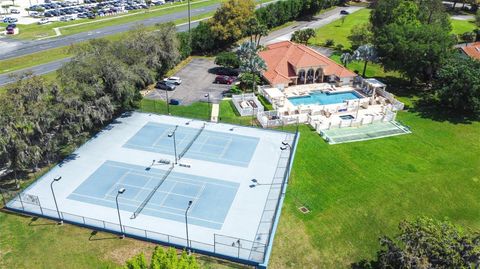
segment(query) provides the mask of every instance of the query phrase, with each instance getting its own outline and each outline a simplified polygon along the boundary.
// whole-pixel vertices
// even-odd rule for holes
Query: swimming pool
[[[299,97],[292,97],[287,99],[295,106],[302,105],[316,105],[314,104],[326,105],[340,103],[342,103],[347,100],[354,100],[362,97],[354,91],[347,91],[349,92],[332,93],[316,92],[312,92],[308,95]]]

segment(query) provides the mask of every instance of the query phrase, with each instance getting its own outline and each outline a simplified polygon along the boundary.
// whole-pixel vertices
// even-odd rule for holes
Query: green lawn
[[[358,11],[353,13],[346,16],[343,25],[341,20],[337,20],[320,28],[316,29],[316,37],[311,39],[309,43],[313,45],[323,46],[327,39],[332,39],[335,41],[335,45],[340,44],[344,45],[345,48],[350,48],[351,45],[347,38],[350,34],[352,28],[361,24],[368,22],[370,14],[370,9],[362,9]]]
[[[372,256],[378,247],[377,238],[382,235],[395,233],[400,220],[422,215],[451,219],[453,222],[478,231],[480,227],[480,198],[478,194],[480,190],[480,140],[480,123],[476,122],[469,124],[435,121],[414,112],[401,112],[398,119],[413,129],[412,134],[376,140],[330,146],[307,126],[300,126],[301,135],[280,224],[276,236],[270,268],[346,268],[350,263]],[[0,212],[0,225],[2,229],[0,267],[10,268],[29,267],[56,267],[85,268],[115,266],[134,254],[151,249],[152,245],[133,240],[108,240],[88,241],[90,230],[67,225],[60,227],[53,225],[29,226],[30,219]],[[171,107],[172,115],[189,116],[195,114],[195,118],[206,118],[209,112],[208,103],[198,103],[188,107]],[[158,111],[164,113],[166,108],[164,103],[144,100],[140,109],[147,112]],[[221,118],[226,121],[238,119],[228,101],[221,102]],[[313,211],[306,215],[300,213],[296,208],[304,203]],[[212,263],[205,268],[217,268],[220,264]],[[102,234],[97,238],[108,238],[112,235]],[[36,223],[51,223],[39,219]],[[250,124],[247,116],[244,123]]]
[[[343,24],[342,24],[341,20],[337,20],[317,29],[316,30],[316,37],[311,39],[308,43],[312,45],[324,46],[325,41],[328,39],[334,39],[335,45],[340,44],[344,45],[345,48],[350,48],[351,45],[347,37],[351,34],[351,29],[357,26],[369,21],[370,11],[369,9],[363,9],[358,11],[347,16]],[[476,27],[473,21],[469,21],[455,20],[451,19],[452,27],[452,33],[457,34],[461,34],[465,32],[473,31]]]
[[[366,72],[366,76],[364,77],[385,77],[389,76],[393,77],[397,77],[399,76],[398,72],[385,72],[380,64],[373,63],[369,62],[367,65]],[[353,71],[358,71],[361,76],[363,71],[364,66],[364,62],[360,61],[353,61],[347,65],[347,68]],[[338,53],[334,53],[330,58],[340,64],[342,64],[340,60],[340,54]]]
[[[477,28],[474,22],[474,21],[457,20],[451,19],[452,29],[452,33],[457,34],[462,34],[466,32],[471,32]]]

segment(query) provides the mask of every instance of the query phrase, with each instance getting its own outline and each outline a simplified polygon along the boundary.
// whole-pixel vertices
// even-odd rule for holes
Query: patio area
[[[274,110],[262,113],[258,113],[257,117],[262,126],[266,127],[279,126],[291,124],[307,123],[319,133],[323,130],[329,130],[333,128],[356,127],[379,122],[389,122],[395,120],[397,111],[402,110],[404,105],[395,99],[394,95],[385,90],[386,85],[379,81],[373,78],[365,79],[359,77],[352,85],[348,85],[338,86],[333,83],[321,83],[302,85],[297,85],[282,89],[275,87],[271,87],[259,88],[259,92],[268,100],[272,103]]]

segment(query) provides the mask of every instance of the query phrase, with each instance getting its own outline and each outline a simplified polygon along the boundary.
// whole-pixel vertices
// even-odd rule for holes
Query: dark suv
[[[235,77],[227,76],[217,76],[214,81],[214,83],[224,84],[228,84],[229,85],[233,83],[236,79]]]
[[[157,82],[157,83],[155,88],[163,90],[171,91],[175,90],[176,86],[174,84],[164,81],[161,81]]]

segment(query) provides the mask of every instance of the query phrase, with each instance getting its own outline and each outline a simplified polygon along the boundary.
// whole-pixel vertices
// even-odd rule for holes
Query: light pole
[[[167,114],[170,115],[169,105],[168,90],[165,90],[166,96],[166,102],[167,110]]]
[[[207,92],[204,96],[206,99],[207,97],[208,110],[208,114],[212,113],[211,112],[210,96],[209,92],[208,94]]]
[[[121,221],[121,217],[119,209],[118,199],[119,195],[124,193],[126,189],[124,188],[120,188],[117,193],[116,198],[116,204],[118,216],[119,219],[120,229],[121,234],[120,239],[123,239],[125,236],[123,230]]]
[[[191,13],[190,0],[188,0],[188,31],[190,37],[191,31]]]
[[[188,203],[188,207],[186,208],[185,215],[186,234],[187,242],[187,251],[190,255],[189,237],[188,228],[188,212],[193,202],[190,200]]]
[[[278,185],[282,185],[282,183],[271,183],[267,184],[259,183],[257,179],[253,179],[250,181],[254,184],[249,185],[250,188],[253,188],[259,186],[267,186]]]
[[[252,115],[251,122],[251,126],[254,126],[254,120],[255,112],[255,108],[252,107]]]
[[[174,152],[175,158],[175,164],[177,164],[177,159],[176,142],[176,138],[175,134],[178,127],[178,125],[176,125],[174,130],[170,133],[169,132],[168,137],[173,137]]]
[[[240,254],[241,243],[239,238],[238,240],[233,242],[232,245],[234,247],[236,246],[238,248],[237,253],[237,258],[239,258]]]
[[[58,206],[56,199],[56,197],[53,188],[53,183],[58,181],[63,177],[59,176],[55,178],[54,178],[50,185],[52,194],[54,199],[54,201],[56,208],[59,220],[58,224],[61,225],[63,224],[63,221],[60,214]]]

